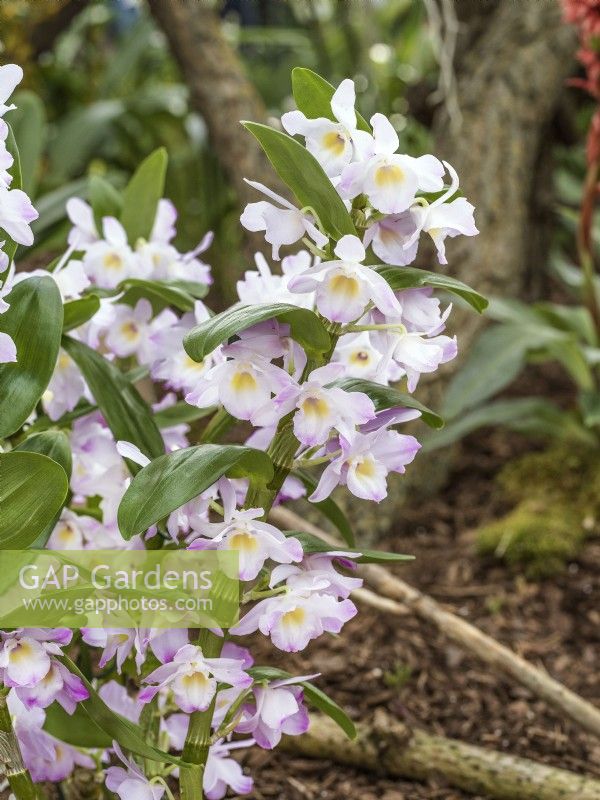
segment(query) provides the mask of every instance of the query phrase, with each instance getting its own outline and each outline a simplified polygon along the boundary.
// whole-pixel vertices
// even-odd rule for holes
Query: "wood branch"
[[[320,716],[312,716],[309,732],[299,737],[284,737],[280,746],[288,752],[318,759],[330,759],[339,763],[372,771],[422,781],[439,778],[458,789],[500,800],[600,800],[600,781],[564,770],[550,767],[533,761],[409,728],[380,711],[375,714],[373,724],[358,724],[358,738],[350,742],[331,719]]]
[[[361,602],[393,614],[406,615],[407,608],[423,620],[435,625],[439,631],[466,650],[478,657],[492,669],[505,675],[529,689],[532,693],[563,713],[587,731],[600,738],[600,710],[546,673],[458,616],[444,609],[438,602],[418,590],[379,565],[359,565],[358,573],[375,593],[362,589],[353,594]],[[339,549],[341,543],[288,508],[276,507],[271,512],[271,518],[276,524],[289,529],[306,531],[326,540]]]

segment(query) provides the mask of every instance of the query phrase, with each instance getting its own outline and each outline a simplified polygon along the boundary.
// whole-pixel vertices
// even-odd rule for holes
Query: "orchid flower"
[[[291,383],[276,395],[274,399],[256,413],[253,418],[254,424],[265,425],[272,424],[294,410],[294,433],[299,442],[306,447],[312,447],[325,443],[330,433],[334,429],[340,432],[350,432],[358,425],[363,424],[375,416],[375,406],[367,395],[361,392],[347,392],[337,386],[327,386],[344,375],[345,369],[343,365],[333,363],[312,371],[303,384]]]
[[[385,214],[399,214],[411,206],[418,191],[434,192],[442,189],[444,168],[441,162],[433,156],[427,155],[416,158],[395,153],[399,146],[398,135],[389,121],[384,115],[377,113],[370,119],[373,130],[373,140],[372,155],[364,160],[348,165],[342,173],[338,189],[342,197],[352,199],[360,194],[365,194],[374,208]]]
[[[292,292],[316,291],[316,305],[321,314],[333,322],[351,322],[361,317],[369,301],[383,313],[399,315],[401,310],[395,295],[386,280],[374,270],[362,264],[366,256],[364,246],[356,236],[346,235],[340,239],[334,250],[340,260],[325,262],[290,280],[289,287]]]
[[[149,702],[159,690],[168,687],[172,689],[175,702],[183,712],[203,711],[208,708],[217,690],[217,683],[219,682],[242,688],[251,685],[252,679],[243,669],[242,662],[231,658],[205,658],[200,647],[188,644],[180,648],[175,654],[172,661],[164,664],[144,678],[144,683],[151,684],[142,689],[138,697],[141,702]]]
[[[352,494],[360,498],[379,502],[387,496],[387,475],[392,471],[403,473],[407,464],[411,463],[420,448],[418,441],[413,437],[383,428],[367,435],[356,431],[350,439],[340,436],[341,454],[329,463],[322,474],[316,489],[309,498],[312,502],[319,502],[328,497],[337,485],[346,485]]]
[[[105,782],[107,789],[117,794],[120,800],[160,800],[165,791],[164,787],[150,782],[133,759],[126,757],[118,743],[114,740],[112,748],[120,761],[124,766],[112,766],[107,769],[105,775]]]
[[[358,611],[350,599],[340,601],[328,594],[305,589],[299,590],[290,589],[286,594],[272,597],[259,601],[230,632],[235,635],[246,635],[257,630],[269,637],[275,646],[286,652],[297,652],[304,649],[310,641],[326,632],[339,633],[344,623],[353,618]],[[321,588],[327,588],[325,583]]]
[[[192,550],[221,549],[237,551],[239,562],[239,578],[243,581],[254,580],[268,559],[285,564],[302,561],[303,549],[298,539],[294,537],[287,537],[274,526],[260,520],[264,513],[262,508],[250,509],[239,511],[235,509],[235,495],[231,489],[221,491],[224,502],[224,521],[220,523],[199,523],[190,538],[194,539],[188,548]],[[195,538],[199,535],[207,538]]]
[[[309,236],[318,248],[323,248],[328,242],[328,238],[319,230],[310,212],[304,212],[298,209],[283,197],[260,183],[245,179],[248,184],[265,195],[279,205],[266,201],[261,201],[248,204],[240,218],[242,225],[247,229],[254,232],[264,230],[266,241],[272,245],[272,256],[274,260],[280,260],[279,251],[281,246],[292,245],[305,235]]]

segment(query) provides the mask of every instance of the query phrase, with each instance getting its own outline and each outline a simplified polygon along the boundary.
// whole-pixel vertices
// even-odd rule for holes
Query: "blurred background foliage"
[[[27,184],[40,211],[33,251],[42,256],[63,246],[67,225],[63,215],[66,197],[86,194],[86,175],[105,175],[117,186],[123,185],[140,161],[159,145],[165,145],[170,155],[166,191],[180,212],[177,246],[181,249],[192,248],[207,229],[215,230],[216,240],[210,255],[216,269],[225,260],[242,259],[237,200],[209,144],[203,119],[190,108],[189,93],[170,54],[165,37],[157,27],[144,4],[119,0],[89,2],[50,43],[56,21],[66,4],[4,0],[0,12],[3,51],[0,60],[21,62],[25,70],[24,88],[14,97],[19,109],[11,115],[23,153]],[[334,83],[351,74],[356,81],[361,111],[368,116],[378,109],[391,116],[406,151],[418,153],[428,149],[429,130],[409,116],[409,88],[428,81],[434,89],[436,64],[427,26],[424,6],[411,0],[395,0],[364,6],[332,0],[315,0],[284,3],[266,0],[240,0],[219,6],[226,38],[237,50],[270,115],[275,116],[291,106],[290,69],[297,65],[312,67]]]

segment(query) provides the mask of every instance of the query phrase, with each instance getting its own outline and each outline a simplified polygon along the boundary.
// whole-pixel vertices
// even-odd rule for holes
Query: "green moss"
[[[477,535],[477,551],[483,555],[492,555],[517,568],[523,569],[528,578],[548,577],[562,570],[568,561],[577,557],[588,535],[596,529],[600,513],[600,452],[589,449],[574,449],[561,445],[540,453],[529,454],[509,464],[500,474],[498,480],[503,490],[516,504],[512,511],[502,518],[480,528]]]

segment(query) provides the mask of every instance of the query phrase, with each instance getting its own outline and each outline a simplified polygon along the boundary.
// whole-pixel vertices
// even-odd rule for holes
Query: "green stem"
[[[214,414],[202,432],[200,439],[200,443],[213,443],[219,441],[222,436],[234,423],[235,419],[222,407]]]
[[[190,716],[189,726],[182,754],[182,759],[187,765],[180,767],[180,792],[181,800],[204,800],[203,780],[211,739],[211,726],[216,700],[216,696],[207,710],[193,712]],[[210,658],[218,657],[222,647],[222,639],[206,629],[199,631],[197,643],[201,648],[204,656]]]
[[[38,791],[32,780],[29,772],[24,766],[19,744],[13,729],[12,720],[7,705],[8,689],[4,688],[0,690],[0,761],[3,765],[11,790],[17,800],[38,800]]]

